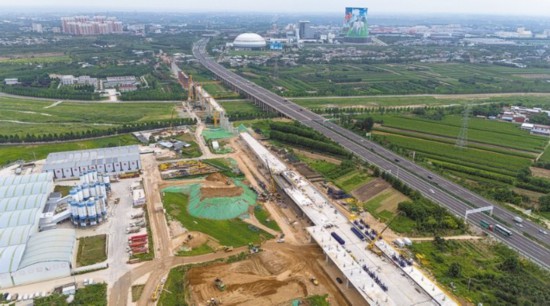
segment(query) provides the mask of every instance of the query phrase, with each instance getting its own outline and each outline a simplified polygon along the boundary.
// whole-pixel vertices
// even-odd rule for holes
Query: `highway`
[[[468,221],[477,226],[482,219],[492,224],[500,224],[514,233],[509,237],[487,232],[528,258],[545,268],[550,270],[550,250],[544,246],[524,236],[522,232],[526,233],[550,246],[550,236],[541,234],[541,230],[546,230],[530,221],[524,220],[522,229],[516,226],[513,220],[514,214],[482,197],[400,156],[385,148],[331,122],[320,116],[247,80],[208,58],[206,51],[207,39],[202,39],[193,46],[193,54],[199,61],[203,65],[219,78],[237,90],[256,100],[261,101],[280,113],[318,131],[367,162],[376,165],[382,170],[389,172],[411,187],[419,191],[425,197],[447,208],[457,216],[463,217],[468,209],[490,206],[494,206],[494,218],[479,213],[468,216]]]

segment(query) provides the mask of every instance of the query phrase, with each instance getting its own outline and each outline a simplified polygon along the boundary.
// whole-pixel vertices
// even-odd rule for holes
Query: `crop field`
[[[224,99],[237,98],[241,96],[236,92],[228,88],[224,85],[220,83],[207,83],[209,84],[204,84],[203,87],[210,95],[216,99]]]
[[[535,75],[547,73],[546,69],[526,68],[522,69],[497,66],[493,65],[477,65],[445,63],[435,64],[306,64],[295,67],[280,67],[277,78],[267,78],[263,76],[273,74],[273,67],[255,67],[239,68],[239,72],[260,85],[278,92],[278,86],[285,89],[280,93],[286,96],[347,96],[370,95],[405,94],[430,94],[520,92],[550,92],[549,88],[540,82],[518,75]]]
[[[545,137],[530,135],[528,131],[521,130],[518,125],[495,121],[476,118],[470,118],[468,125],[468,140],[498,146],[539,153],[547,143]],[[383,126],[388,127],[417,132],[454,138],[458,137],[462,124],[462,117],[458,116],[447,116],[443,119],[439,121],[420,118],[415,116],[397,115],[377,115],[375,114],[371,116],[376,120],[383,120]]]
[[[546,147],[546,148],[544,152],[541,156],[539,160],[545,162],[550,162],[550,146]]]
[[[225,109],[227,114],[230,115],[233,113],[237,112],[242,113],[254,113],[259,112],[262,110],[250,101],[246,100],[237,100],[235,101],[227,101],[219,102],[221,106]]]
[[[198,231],[206,234],[219,241],[221,245],[231,246],[236,247],[246,245],[251,242],[256,244],[261,242],[264,239],[269,239],[273,238],[271,235],[262,231],[255,232],[250,230],[247,224],[239,219],[225,220],[213,220],[196,218],[190,215],[187,209],[188,201],[188,196],[181,193],[171,193],[167,192],[163,198],[163,202],[168,212],[172,217],[181,222],[184,227],[191,231]]]
[[[476,149],[470,148],[465,150],[455,147],[454,144],[450,144],[396,135],[384,135],[383,137],[390,143],[409,150],[414,151],[431,160],[435,160],[452,163],[465,166],[497,173],[513,176],[521,169],[531,165],[531,159]]]
[[[46,158],[49,153],[65,151],[90,149],[137,144],[139,142],[131,135],[128,134],[111,137],[107,137],[95,139],[57,143],[38,145],[4,145],[0,146],[0,165],[4,165],[19,160],[32,161]]]
[[[500,93],[498,94],[471,94],[425,95],[381,96],[367,96],[355,97],[351,96],[345,97],[342,96],[338,97],[333,96],[321,97],[295,97],[291,98],[292,101],[304,107],[314,109],[319,108],[368,107],[366,108],[387,107],[412,106],[440,106],[462,104],[501,103],[500,102],[513,104],[520,103],[524,105],[540,105],[547,102],[550,98],[550,94],[541,93],[520,95]]]
[[[334,183],[341,188],[346,192],[349,193],[353,190],[369,182],[373,178],[364,170],[354,170],[345,175],[341,176],[334,180]]]
[[[72,131],[80,131],[94,129],[105,129],[123,124],[164,119],[170,119],[171,111],[175,104],[171,103],[153,103],[139,102],[109,103],[87,102],[66,102],[46,101],[34,99],[23,99],[8,97],[0,97],[0,134],[14,134],[23,135],[27,133],[41,134],[48,133],[62,133]]]
[[[59,54],[45,55],[37,54],[37,56],[23,57],[0,58],[0,63],[17,64],[26,64],[31,63],[38,64],[51,63],[62,62],[67,63],[73,61],[70,57],[66,55],[57,55]]]

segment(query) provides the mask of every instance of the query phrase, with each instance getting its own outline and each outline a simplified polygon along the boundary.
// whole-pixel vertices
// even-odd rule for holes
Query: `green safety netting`
[[[239,133],[247,132],[248,130],[248,128],[243,124],[242,124],[237,127],[239,128],[237,128]]]
[[[206,198],[201,200],[200,184],[195,184],[184,186],[170,187],[163,189],[163,192],[182,192],[189,195],[188,211],[194,217],[218,220],[222,220],[233,219],[248,213],[249,206],[256,205],[257,194],[239,180],[233,180],[235,185],[243,188],[243,192],[240,196],[234,197],[228,197]]]
[[[203,129],[202,135],[205,139],[207,141],[221,139],[230,138],[236,135],[223,129],[219,128],[209,128],[204,130]]]

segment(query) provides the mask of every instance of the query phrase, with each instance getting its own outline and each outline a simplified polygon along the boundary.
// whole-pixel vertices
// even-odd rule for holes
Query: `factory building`
[[[82,174],[91,171],[95,171],[105,174],[116,174],[141,170],[140,152],[138,146],[135,145],[131,146],[127,146],[87,150],[50,153],[47,158],[42,171],[53,173],[55,179],[67,179],[78,178]]]
[[[0,288],[4,288],[36,282],[54,278],[70,276],[76,234],[73,229],[56,229],[40,232],[39,224],[44,216],[50,194],[54,191],[53,176],[52,172],[38,174],[14,176],[0,176]]]

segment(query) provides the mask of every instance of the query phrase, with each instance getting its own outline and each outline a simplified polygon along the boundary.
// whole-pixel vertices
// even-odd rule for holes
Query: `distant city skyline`
[[[50,12],[57,8],[61,10],[77,9],[129,11],[152,11],[191,12],[206,11],[219,12],[223,11],[240,12],[323,13],[338,13],[348,6],[369,7],[369,14],[388,14],[392,13],[401,14],[407,13],[412,14],[429,14],[446,13],[469,14],[509,15],[550,16],[550,1],[536,0],[513,1],[509,0],[378,0],[363,1],[355,0],[346,1],[322,0],[282,0],[274,1],[234,0],[230,1],[224,0],[189,1],[173,0],[121,0],[117,1],[107,0],[95,0],[92,5],[84,5],[73,0],[48,0],[46,6],[44,0],[19,0],[15,3],[7,0],[0,0],[0,8],[9,9],[24,8],[28,9],[37,8],[47,8]]]

